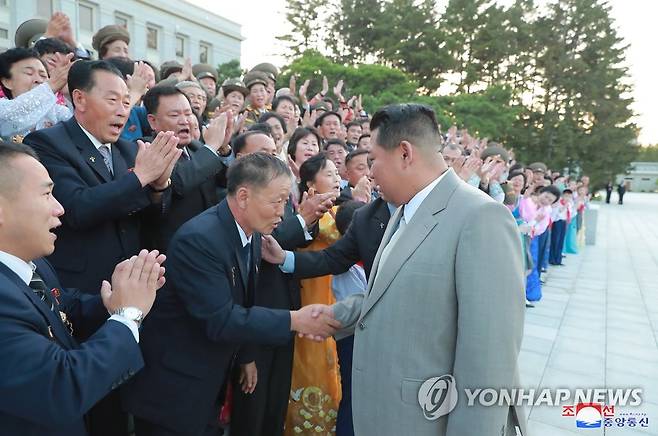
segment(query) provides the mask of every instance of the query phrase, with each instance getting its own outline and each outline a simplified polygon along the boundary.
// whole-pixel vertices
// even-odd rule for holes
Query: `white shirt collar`
[[[247,238],[246,234],[236,220],[235,222],[241,239],[242,245],[243,247],[247,245],[249,243],[251,243],[252,238],[253,234],[248,237]]]
[[[420,191],[414,195],[408,203],[404,207],[404,219],[406,224],[410,223],[411,219],[425,199],[437,185],[448,172],[450,169],[445,171],[433,181]]]
[[[107,145],[111,155],[111,144],[103,144],[95,137],[89,132],[81,125],[78,123],[81,129],[90,140],[97,150],[103,145]]]
[[[0,251],[0,263],[2,263],[6,266],[13,272],[19,276],[23,282],[25,282],[28,286],[32,279],[33,273],[35,269],[35,266],[32,262],[28,263],[17,257],[6,252]]]

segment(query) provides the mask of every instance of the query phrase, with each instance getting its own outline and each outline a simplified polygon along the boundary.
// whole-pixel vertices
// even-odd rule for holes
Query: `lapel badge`
[[[96,157],[92,156],[88,159],[93,163],[95,163],[95,158]]]
[[[58,288],[54,288],[50,290],[51,294],[54,298],[58,306],[59,305],[60,305],[59,297],[61,296],[61,292]]]
[[[48,332],[50,339],[54,339],[54,335],[52,330],[52,326],[48,325]]]
[[[72,324],[68,319],[65,313],[61,311],[59,311],[59,314],[61,319],[63,323],[66,327],[70,334],[73,335],[73,328]]]
[[[234,288],[236,285],[236,267],[232,267],[231,270],[231,274],[232,284]]]
[[[383,229],[384,229],[385,225],[384,223],[380,223],[380,228]]]

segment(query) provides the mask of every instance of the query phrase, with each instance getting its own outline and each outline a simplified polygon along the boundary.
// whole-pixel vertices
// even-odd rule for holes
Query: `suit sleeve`
[[[341,274],[349,270],[349,268],[360,260],[357,232],[361,221],[358,209],[355,213],[352,223],[343,237],[327,248],[320,251],[295,252],[295,265],[294,276],[301,279],[306,278],[322,276],[330,274],[335,275]]]
[[[517,371],[517,359],[522,340],[524,316],[524,277],[518,231],[514,220],[508,209],[500,204],[488,201],[472,213],[462,229],[456,254],[455,274],[458,314],[457,337],[453,372],[460,394],[465,388],[513,388]],[[467,406],[467,398],[461,394],[456,408],[448,415],[447,436],[458,436],[469,434],[488,434],[502,428],[506,423],[509,407],[505,406],[484,407],[479,405]]]
[[[37,131],[25,138],[24,143],[33,147],[55,183],[54,194],[67,213],[61,218],[73,229],[89,229],[101,223],[124,217],[145,208],[151,204],[148,189],[142,187],[140,181],[134,173],[130,172],[116,180],[90,187],[80,175],[78,169],[68,160],[58,152],[57,148],[51,144],[49,138]]]
[[[113,389],[144,366],[139,347],[128,328],[115,321],[107,321],[99,331],[77,349],[67,350],[41,333],[32,321],[37,314],[33,305],[18,293],[12,294],[3,291],[0,295],[0,353],[3,357],[0,361],[0,392],[0,411],[42,425],[52,427],[64,425],[80,418],[97,402]]]
[[[219,157],[206,147],[202,145],[197,151],[193,152],[194,159],[190,160],[186,160],[180,159],[176,165],[171,177],[172,183],[172,191],[179,196],[184,196],[188,194],[208,179],[215,176],[225,168]]]
[[[307,244],[308,242],[305,237],[304,231],[299,220],[294,214],[284,219],[275,229],[272,233],[273,236],[284,250],[294,250]]]
[[[224,261],[211,248],[205,235],[187,233],[173,240],[168,252],[169,258],[167,265],[171,284],[190,315],[202,323],[208,338],[213,341],[240,344],[269,344],[278,345],[286,343],[291,338],[289,310],[270,309],[256,306],[247,308],[234,303],[229,278],[230,271],[227,271]]]
[[[353,334],[357,322],[360,317],[365,294],[361,293],[359,294],[355,294],[343,300],[336,303],[332,306],[334,318],[341,323],[342,327],[334,336],[338,340]]]

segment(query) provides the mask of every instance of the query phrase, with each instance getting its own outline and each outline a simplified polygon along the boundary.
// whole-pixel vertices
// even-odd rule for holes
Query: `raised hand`
[[[307,94],[308,88],[310,84],[310,80],[307,79],[300,88],[299,90],[299,94],[300,100],[304,107],[307,103],[308,105]]]
[[[372,184],[367,176],[363,176],[352,190],[352,195],[353,199],[357,201],[361,201],[368,204],[371,200],[372,192]]]
[[[322,86],[322,90],[321,95],[326,96],[329,90],[329,85],[328,80],[326,76],[323,76]]]
[[[291,171],[297,180],[299,180],[300,175],[299,174],[299,165],[294,161],[290,155],[289,154],[287,158],[288,160],[288,164]]]
[[[59,53],[54,53],[55,58],[49,70],[49,78],[48,83],[53,92],[59,91],[67,85],[68,74],[72,65],[71,61],[74,55],[72,52],[66,55]]]
[[[50,38],[57,38],[62,40],[73,48],[77,47],[69,17],[65,14],[61,12],[54,12],[47,24],[46,31],[43,37]]]
[[[342,95],[342,89],[344,85],[344,82],[341,78],[337,83],[333,90],[334,95],[340,100],[338,101],[343,101],[344,99]]]
[[[327,211],[331,209],[336,199],[334,193],[330,192],[322,194],[316,194],[312,188],[307,192],[303,193],[299,206],[299,211],[308,227],[313,224],[324,215]]]
[[[143,96],[148,91],[149,73],[150,67],[142,61],[134,63],[133,75],[127,75],[126,81],[129,91],[131,100],[131,104],[135,105]]]
[[[299,336],[314,340],[319,342],[333,335],[341,326],[340,322],[336,321],[333,316],[333,310],[329,306],[318,304],[314,304],[305,306],[296,311],[291,311],[291,330],[297,332]]]
[[[191,58],[186,58],[186,59],[181,72],[180,76],[180,80],[185,80],[196,81],[196,79],[193,74],[193,71]]]
[[[232,111],[226,111],[210,121],[209,125],[203,129],[203,135],[206,145],[216,151],[218,151],[224,144],[225,139],[229,113],[232,119]]]
[[[306,111],[303,118],[303,125],[307,127],[314,127],[315,123],[317,119],[318,115],[316,110],[312,110],[309,115],[309,111]]]
[[[165,188],[173,167],[183,151],[177,148],[178,143],[178,139],[172,131],[167,132],[159,132],[152,143],[145,143],[140,140],[137,141],[138,147],[138,152],[135,161],[135,166],[133,171],[140,181],[143,187],[150,184],[157,190]]]
[[[293,97],[296,93],[296,75],[292,74],[290,77],[289,84],[289,89],[292,96],[293,94]]]
[[[240,370],[239,383],[243,392],[249,394],[253,393],[256,387],[257,381],[257,368],[255,362],[251,362],[249,363],[240,365]]]
[[[165,269],[161,266],[166,259],[165,255],[161,254],[156,250],[149,252],[143,249],[139,254],[118,264],[115,268],[110,282],[103,281],[100,292],[103,303],[107,310],[112,313],[121,308],[128,307],[136,307],[145,315],[150,311],[156,295],[156,291],[164,285],[165,281],[164,275]]]

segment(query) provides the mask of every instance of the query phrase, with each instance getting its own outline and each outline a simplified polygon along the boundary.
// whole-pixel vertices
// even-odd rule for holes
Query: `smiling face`
[[[201,116],[205,110],[207,102],[207,96],[205,91],[195,86],[189,86],[191,87],[182,88],[181,91],[187,96],[190,101],[192,109],[197,116]]]
[[[38,58],[29,58],[16,62],[11,65],[10,71],[11,79],[3,78],[2,81],[3,85],[11,91],[13,99],[25,93],[48,80],[48,74],[45,66]]]
[[[295,163],[300,167],[306,160],[320,152],[319,151],[319,145],[316,136],[312,134],[309,134],[297,142],[295,154],[294,159]]]
[[[190,119],[194,117],[191,107],[186,97],[181,94],[160,96],[156,114],[149,114],[148,119],[151,126],[155,132],[168,131],[173,131],[175,135],[179,140],[179,146],[184,146],[190,144],[192,137],[191,132]]]
[[[204,77],[200,79],[199,80],[200,84],[202,85],[207,92],[210,97],[210,98],[214,98],[216,95],[217,87],[214,78],[210,77]]]
[[[286,100],[282,100],[277,106],[276,113],[280,115],[285,121],[288,124],[292,123],[295,119],[295,109],[294,105],[290,102]]]
[[[268,93],[266,87],[259,83],[257,83],[251,86],[249,96],[252,107],[258,109],[264,108],[267,102],[268,97]]]
[[[113,143],[117,141],[126,122],[130,111],[130,96],[126,85],[122,78],[115,74],[107,71],[99,70],[93,72],[93,87],[88,91],[77,89],[73,91],[73,100],[75,104],[75,117],[83,127],[102,143]]]
[[[333,162],[328,159],[324,168],[321,168],[315,176],[312,182],[307,182],[307,186],[314,189],[316,193],[321,194],[333,192],[337,198],[340,194],[340,183],[341,179],[338,170]]]
[[[331,144],[326,148],[327,157],[334,162],[335,165],[341,175],[344,175],[345,167],[345,161],[347,154],[347,152],[344,147],[340,144]]]
[[[232,111],[236,114],[240,112],[244,105],[244,95],[239,91],[233,91],[225,96],[225,105],[228,105]]]
[[[129,54],[128,45],[125,41],[121,40],[116,40],[109,43],[104,46],[105,53],[102,59],[107,59],[112,57],[116,57],[129,58]]]
[[[27,155],[20,155],[11,159],[9,164],[19,181],[17,185],[19,189],[9,192],[0,191],[0,250],[8,252],[22,259],[26,262],[52,254],[56,237],[52,230],[61,224],[59,217],[63,215],[64,209],[52,194],[53,183],[48,174],[47,170],[35,159]]]

